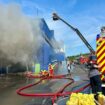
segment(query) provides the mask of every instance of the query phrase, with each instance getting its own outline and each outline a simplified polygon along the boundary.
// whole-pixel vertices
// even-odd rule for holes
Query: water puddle
[[[73,77],[74,81],[80,81],[81,80],[80,76],[75,76]]]

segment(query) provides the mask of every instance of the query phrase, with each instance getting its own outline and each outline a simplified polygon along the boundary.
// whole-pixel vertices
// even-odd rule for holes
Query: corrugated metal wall
[[[37,57],[38,61],[39,64],[40,62],[41,70],[48,70],[48,66],[50,62],[51,63],[53,61],[64,61],[65,57],[64,55],[66,54],[59,52],[61,53],[55,53],[54,48],[50,46],[46,41],[44,44],[43,42],[43,44],[38,51]],[[40,25],[42,30],[49,40],[51,41],[51,39],[54,39],[54,31],[53,30],[49,30],[49,29],[45,21],[43,20],[45,19],[41,19],[41,21],[42,21]]]
[[[38,57],[38,62],[39,62],[41,66],[41,70],[47,70],[48,68],[48,66],[51,61],[50,60],[51,50],[52,50],[50,46],[46,43],[45,42],[39,50],[38,52],[38,56],[37,59]]]

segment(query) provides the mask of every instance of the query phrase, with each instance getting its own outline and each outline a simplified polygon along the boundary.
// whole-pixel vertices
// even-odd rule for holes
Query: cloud
[[[45,11],[45,9],[40,7],[38,4],[32,1],[27,1],[23,0],[20,4],[22,8],[26,15],[29,15],[33,17],[36,16],[43,15],[43,14]]]
[[[21,4],[23,8],[24,7],[26,7],[24,6],[32,8],[37,9],[40,11],[46,12],[45,11],[45,9],[41,7],[36,3],[32,1],[29,1],[23,0]]]
[[[67,5],[72,8],[73,7],[76,5],[77,1],[78,0],[71,0],[73,1],[69,0],[68,0],[69,2],[68,1]]]

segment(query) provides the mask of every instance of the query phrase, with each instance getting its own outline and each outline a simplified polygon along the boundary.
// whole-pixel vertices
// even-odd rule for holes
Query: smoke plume
[[[40,47],[43,40],[41,33],[42,35],[42,33],[40,29],[40,20],[38,19],[30,19],[30,18],[25,16],[22,12],[19,6],[12,4],[10,5],[5,5],[7,6],[1,5],[0,6],[0,62],[8,61],[13,63],[17,63],[19,62],[23,64],[28,64],[33,61],[33,55],[35,56],[39,47]]]

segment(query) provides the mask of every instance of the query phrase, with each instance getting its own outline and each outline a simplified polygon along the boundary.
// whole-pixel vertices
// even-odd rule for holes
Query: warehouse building
[[[65,55],[64,50],[62,51],[61,49],[64,49],[60,47],[60,46],[56,40],[54,36],[54,31],[49,29],[49,28],[44,19],[41,19],[41,23],[40,27],[41,25],[41,30],[45,33],[43,34],[45,41],[42,45],[38,51],[37,57],[37,61],[40,65],[40,69],[43,70],[48,70],[48,67],[49,63],[52,63],[56,61],[57,62],[61,62],[65,60]]]
[[[32,71],[36,72],[36,68],[39,68],[38,73],[41,70],[48,70],[48,67],[49,63],[57,62],[61,62],[65,60],[65,54],[63,49],[62,51],[63,47],[61,49],[61,47],[56,40],[54,36],[54,30],[50,30],[44,19],[38,19],[40,22],[40,30],[44,33],[42,34],[41,34],[44,40],[41,44],[40,48],[38,49],[37,54],[35,54],[37,53],[33,54],[33,62],[31,66],[31,64],[26,67],[21,66],[21,64],[19,63],[11,65],[13,66],[7,67],[9,66],[5,67],[0,67],[0,74],[5,73],[11,73],[22,72],[29,69],[30,70],[34,70]]]

